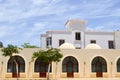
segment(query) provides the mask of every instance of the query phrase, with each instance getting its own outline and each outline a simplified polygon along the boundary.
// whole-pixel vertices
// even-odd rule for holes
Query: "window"
[[[105,59],[99,56],[97,57],[95,57],[92,61],[91,67],[92,65],[91,69],[92,67],[92,72],[95,72],[96,73],[96,77],[103,77],[103,72],[107,72],[107,64]]]
[[[62,72],[70,72],[70,71],[74,72],[78,72],[78,63],[77,59],[71,56],[69,56],[65,58],[62,63]]]
[[[100,57],[97,57],[93,59],[92,64],[92,72],[107,72],[107,64],[104,58]]]
[[[114,49],[114,41],[108,41],[108,48],[110,49]]]
[[[35,62],[35,66],[34,64],[35,68],[34,66],[34,72],[47,72],[48,68],[48,66],[49,64],[45,62],[44,63],[41,59],[37,58]],[[52,68],[53,67],[50,67],[50,73]]]
[[[117,62],[117,72],[120,72],[120,57]]]
[[[76,32],[75,35],[75,40],[81,40],[81,33],[80,32]]]
[[[81,49],[81,47],[76,47],[76,49]]]
[[[15,59],[18,65],[18,68],[19,72],[25,72],[25,62],[23,58],[19,56],[14,56],[14,59],[13,57],[10,58],[7,64],[7,72],[11,73],[12,72],[16,72],[16,62],[15,64],[14,60]]]
[[[64,42],[65,44],[65,40],[61,40],[63,39],[59,40],[59,46],[63,44]]]
[[[96,43],[96,40],[91,40],[90,43]]]
[[[46,44],[48,48],[50,44],[51,46],[52,44],[52,37],[48,37],[46,40]]]

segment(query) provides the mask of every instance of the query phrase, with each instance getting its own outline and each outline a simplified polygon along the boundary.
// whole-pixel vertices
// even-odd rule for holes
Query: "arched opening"
[[[107,72],[107,65],[105,59],[101,57],[95,57],[92,61],[92,72],[96,72],[96,77],[103,77],[103,72]]]
[[[37,58],[35,62],[34,72],[35,70],[35,72],[39,72],[39,77],[44,77],[42,78],[46,77],[46,73],[48,70],[48,66],[49,64],[45,62],[44,62],[39,58]],[[50,68],[50,73],[51,71],[51,66]]]
[[[71,56],[69,56],[65,58],[62,63],[62,72],[67,72],[67,77],[74,77],[74,72],[78,72],[78,61],[76,60],[77,59]]]
[[[8,61],[7,66],[7,71],[8,73],[12,73],[12,77],[18,77],[16,76],[20,77],[20,72],[23,72],[21,73],[25,72],[25,63],[24,59],[20,56],[15,56],[11,57]],[[15,61],[16,60],[17,64],[16,65]],[[17,65],[18,64],[18,70],[17,69]],[[17,71],[19,72],[17,74]]]
[[[117,72],[120,72],[120,57],[117,62]]]

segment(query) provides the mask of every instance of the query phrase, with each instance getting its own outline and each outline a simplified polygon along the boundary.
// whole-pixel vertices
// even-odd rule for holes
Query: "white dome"
[[[88,44],[85,49],[102,49],[99,45],[95,44]]]
[[[68,43],[66,43],[62,44],[59,48],[60,49],[75,49],[75,48],[72,44]]]

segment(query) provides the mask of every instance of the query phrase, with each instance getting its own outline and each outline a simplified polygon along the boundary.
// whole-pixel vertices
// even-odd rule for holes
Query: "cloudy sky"
[[[0,0],[0,41],[4,43],[3,44],[5,47],[7,44],[11,44],[15,45],[20,46],[24,43],[31,43],[29,44],[40,46],[40,34],[44,33],[48,30],[65,30],[65,22],[69,19],[78,19],[87,20],[87,29],[99,30],[103,31],[114,31],[120,29],[120,0]]]

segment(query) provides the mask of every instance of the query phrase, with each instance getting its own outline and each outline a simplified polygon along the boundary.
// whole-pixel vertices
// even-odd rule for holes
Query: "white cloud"
[[[34,5],[40,5],[47,4],[52,0],[31,0]]]
[[[32,31],[38,31],[45,27],[45,24],[43,24],[39,22],[37,23],[35,23],[33,28]]]
[[[11,35],[12,33],[13,31],[14,33],[15,28],[14,27],[4,26],[0,26],[0,36],[1,38],[5,36]]]
[[[105,0],[97,1],[94,0],[86,2],[84,1],[82,2],[78,5],[68,5],[69,4],[65,3],[67,5],[60,4],[57,3],[61,1],[62,0],[33,0],[29,1],[31,0],[23,1],[21,0],[21,2],[18,0],[14,1],[10,0],[10,2],[8,5],[7,3],[2,6],[1,7],[0,12],[3,12],[1,13],[0,14],[0,21],[14,21],[22,19],[26,19],[31,17],[42,16],[47,15],[54,14],[56,15],[61,14],[73,17],[77,15],[80,16],[88,17],[89,18],[104,17],[105,14],[105,16],[114,15],[115,13],[115,16],[117,11],[117,13],[120,11],[118,10],[114,10],[112,13],[111,10],[108,8],[114,5],[114,2],[110,1],[111,0],[103,1]],[[71,13],[71,10],[78,10],[78,11],[76,14],[74,11],[74,15],[69,13]],[[11,7],[11,6],[15,6],[16,7]],[[69,12],[66,14],[64,13]],[[21,6],[22,4],[23,6],[23,7]],[[24,1],[24,5],[23,3]],[[120,14],[116,14],[118,15]]]
[[[39,35],[41,34],[39,34],[41,30],[44,30],[45,26],[45,24],[40,23],[36,23],[32,26],[34,27],[29,27],[29,28],[23,35],[26,37],[24,38],[28,38],[28,39],[32,37],[37,34]]]
[[[111,0],[113,1],[109,0],[98,0],[100,1],[96,0],[91,0],[93,1],[83,1],[83,3],[81,3],[79,7],[81,9],[77,9],[80,10],[80,13],[77,13],[77,15],[82,16],[84,18],[90,18],[88,19],[92,18],[90,19],[94,18],[92,19],[97,18],[105,17],[116,16],[120,16],[120,14],[116,14],[118,15],[115,14],[120,12],[116,9],[118,8],[114,8],[114,6],[116,3],[116,1]]]
[[[55,4],[57,1],[47,0],[32,0],[32,2],[28,1],[28,0],[24,2],[24,0],[22,3],[22,0],[21,1],[21,3],[19,0],[16,0],[16,2],[11,1],[8,5],[7,1],[6,3],[3,4],[5,5],[0,6],[0,13],[1,11],[0,15],[1,19],[0,17],[0,21],[6,21],[13,22],[17,20],[30,18],[31,17],[41,16],[53,14],[57,14],[64,13],[67,9],[66,10],[63,6],[59,6]]]

